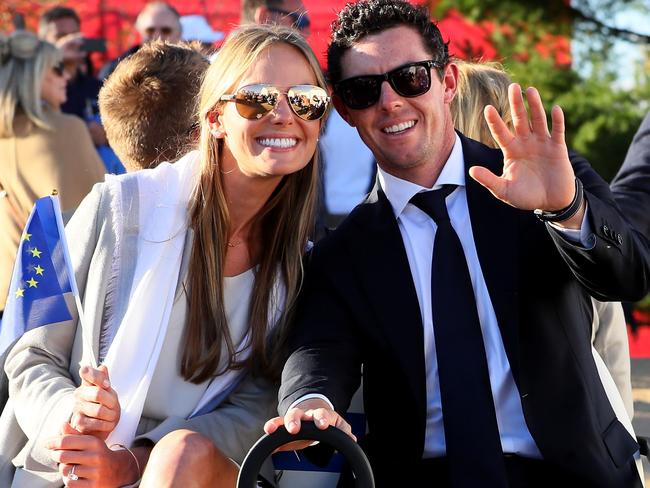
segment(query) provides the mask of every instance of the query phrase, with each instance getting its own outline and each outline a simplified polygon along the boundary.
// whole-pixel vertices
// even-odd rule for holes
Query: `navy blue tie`
[[[455,189],[457,185],[445,185],[440,190],[418,193],[411,199],[411,203],[427,213],[437,224],[433,250],[432,271],[432,309],[447,456],[449,464],[451,487],[504,487],[508,486],[490,382],[486,356],[474,294],[466,258],[459,238],[451,224],[445,201],[446,197]]]

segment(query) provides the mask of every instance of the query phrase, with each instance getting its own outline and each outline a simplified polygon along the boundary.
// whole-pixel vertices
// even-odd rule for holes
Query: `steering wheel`
[[[313,422],[303,421],[301,425],[301,430],[296,434],[289,434],[283,425],[272,434],[266,434],[259,439],[248,453],[241,467],[237,483],[237,488],[257,488],[257,477],[263,463],[276,449],[290,442],[300,440],[313,440],[326,443],[342,454],[348,461],[354,475],[356,488],[375,488],[374,477],[368,460],[361,448],[349,436],[339,429],[331,426],[324,430],[317,428]]]

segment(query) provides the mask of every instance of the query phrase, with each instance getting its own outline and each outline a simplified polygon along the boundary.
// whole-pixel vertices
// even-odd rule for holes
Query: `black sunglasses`
[[[58,76],[61,77],[64,75],[65,70],[65,66],[63,61],[62,61],[52,67],[53,72]]]
[[[431,68],[442,69],[445,65],[437,61],[427,60],[403,65],[383,74],[358,76],[342,80],[334,85],[334,91],[350,109],[363,109],[374,105],[380,99],[382,82],[387,81],[395,92],[404,97],[417,97],[427,92],[431,85]]]
[[[304,30],[310,27],[311,24],[308,16],[305,12],[289,11],[274,7],[267,7],[267,10],[272,13],[278,14],[283,16],[288,17],[292,20],[293,27],[298,30]]]
[[[250,120],[259,119],[276,108],[282,94],[286,94],[291,110],[299,117],[304,120],[316,120],[322,118],[326,113],[330,100],[325,90],[319,86],[309,85],[298,85],[292,86],[285,92],[272,85],[266,84],[254,84],[239,88],[234,94],[226,94],[220,97],[220,101],[232,101],[236,103],[237,112],[243,117]]]
[[[173,28],[168,26],[164,26],[159,28],[155,27],[149,27],[144,29],[148,37],[152,37],[158,32],[165,36],[169,36],[173,31]]]

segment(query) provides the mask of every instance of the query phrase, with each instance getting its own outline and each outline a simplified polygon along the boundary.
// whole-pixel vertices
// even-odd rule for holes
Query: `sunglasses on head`
[[[298,30],[304,30],[310,27],[310,20],[308,16],[305,12],[289,11],[281,9],[274,7],[266,7],[269,12],[288,17],[292,20],[293,27]]]
[[[376,104],[381,95],[382,82],[387,81],[394,91],[401,96],[408,97],[417,97],[427,92],[431,85],[431,68],[442,69],[445,65],[437,61],[427,60],[403,65],[383,74],[358,76],[346,79],[334,85],[334,91],[350,109],[363,109]]]
[[[255,84],[239,88],[234,94],[226,94],[220,97],[220,101],[231,101],[236,103],[237,112],[243,117],[250,120],[259,119],[276,108],[282,94],[286,94],[289,105],[294,114],[304,120],[316,120],[322,118],[326,112],[330,99],[326,92],[323,88],[312,85],[297,85],[289,87],[287,91],[282,91],[273,85],[265,84]]]
[[[57,76],[62,77],[64,74],[65,70],[65,66],[63,61],[62,61],[52,67],[52,70]]]

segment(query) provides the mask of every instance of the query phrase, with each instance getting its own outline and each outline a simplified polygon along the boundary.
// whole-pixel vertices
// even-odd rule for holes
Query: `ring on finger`
[[[75,469],[77,465],[73,465],[68,474],[68,479],[72,481],[76,481],[80,478],[79,477],[75,472]]]

